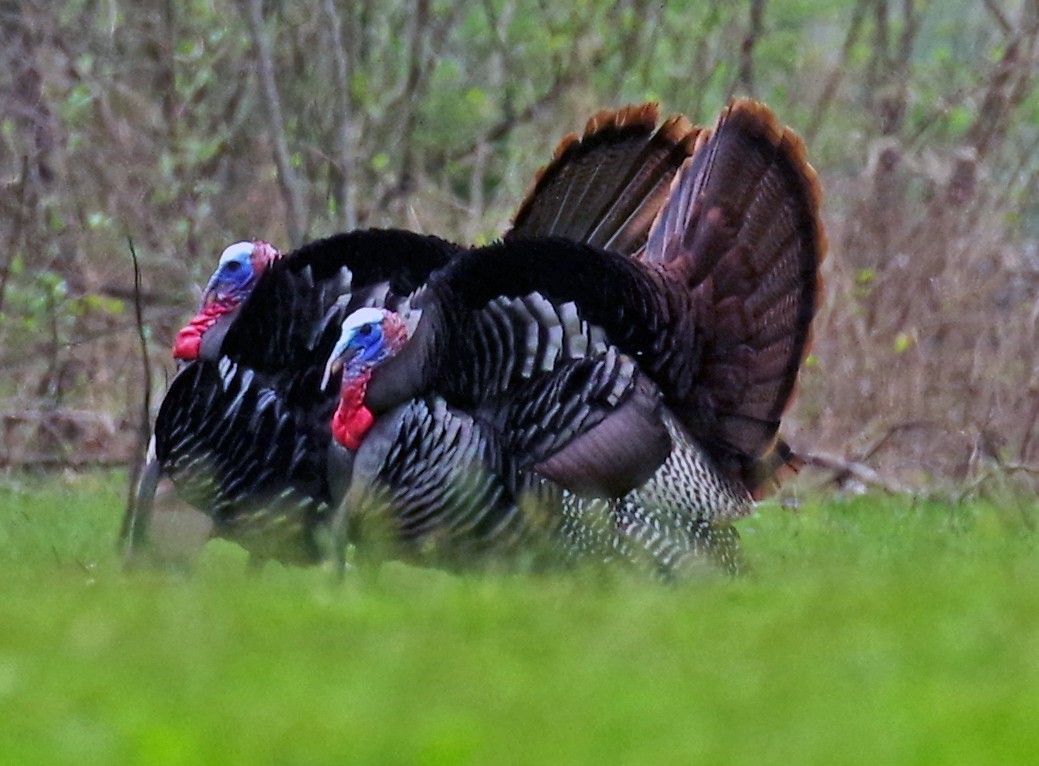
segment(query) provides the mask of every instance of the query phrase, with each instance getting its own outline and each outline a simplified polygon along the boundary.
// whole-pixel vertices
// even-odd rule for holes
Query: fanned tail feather
[[[644,245],[653,219],[667,199],[671,182],[678,170],[694,150],[702,130],[694,127],[683,116],[672,116],[657,129],[658,109],[655,103],[596,113],[588,122],[583,135],[569,134],[557,147],[552,161],[538,173],[534,185],[516,214],[513,227],[508,236],[555,236],[586,243],[628,255],[638,254]]]
[[[675,409],[727,472],[739,474],[753,494],[758,494],[777,472],[790,464],[791,453],[776,437],[780,419],[792,398],[799,369],[807,354],[820,288],[818,270],[827,246],[819,214],[820,192],[816,174],[807,161],[802,140],[780,125],[765,105],[750,101],[736,101],[724,112],[711,138],[691,157],[673,183],[670,199],[651,229],[644,259],[661,266],[680,292],[689,292],[696,316],[690,343],[700,354],[699,374],[688,399]]]

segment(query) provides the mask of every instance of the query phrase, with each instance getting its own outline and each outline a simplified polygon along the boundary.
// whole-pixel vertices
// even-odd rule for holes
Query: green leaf
[[[465,91],[464,99],[467,104],[474,107],[481,107],[485,106],[488,100],[485,91],[480,88],[472,87]]]
[[[946,115],[950,132],[956,135],[964,135],[974,122],[974,113],[964,105],[951,107],[947,110]]]
[[[52,206],[47,209],[47,228],[55,232],[64,229],[64,220],[55,207]]]

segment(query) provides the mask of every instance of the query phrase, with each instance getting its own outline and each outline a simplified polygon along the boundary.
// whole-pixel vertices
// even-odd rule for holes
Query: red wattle
[[[364,403],[367,385],[372,371],[366,370],[355,377],[346,381],[341,390],[340,400],[332,420],[332,434],[336,441],[348,449],[356,451],[375,420],[374,416]]]
[[[181,329],[176,337],[173,347],[173,358],[192,362],[199,357],[202,335],[224,314],[231,310],[235,306],[216,301],[202,308],[190,322]]]
[[[173,355],[174,359],[184,360],[189,361],[197,359],[200,351],[201,341],[201,331],[193,324],[189,324],[180,330],[175,340],[173,347]]]
[[[374,416],[368,408],[362,405],[350,411],[341,400],[333,417],[332,430],[334,438],[341,444],[348,449],[355,451],[359,448],[362,440],[374,423]]]

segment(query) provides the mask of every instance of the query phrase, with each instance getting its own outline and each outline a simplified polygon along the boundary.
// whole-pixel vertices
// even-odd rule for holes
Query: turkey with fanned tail
[[[324,466],[330,428],[319,414],[335,409],[335,387],[316,384],[340,318],[356,305],[402,307],[379,297],[343,300],[334,279],[308,277],[307,260],[287,256],[285,266],[255,268],[248,288],[268,297],[241,301],[215,320],[203,310],[178,338],[178,347],[196,348],[206,360],[192,363],[173,383],[156,426],[154,474],[166,472],[182,492],[217,521],[217,533],[237,539],[259,556],[310,562],[319,556],[315,535],[328,520],[328,504],[341,496],[341,538],[365,516],[376,494],[385,499],[388,538],[420,552],[417,559],[458,565],[476,553],[522,551],[533,537],[551,540],[555,550],[627,558],[648,556],[665,570],[705,548],[730,558],[735,538],[727,524],[749,508],[748,491],[758,491],[788,454],[773,438],[759,451],[725,439],[738,433],[740,391],[710,401],[726,352],[761,353],[765,339],[735,332],[723,298],[752,295],[753,290],[711,286],[717,275],[702,278],[696,307],[704,322],[693,352],[708,359],[699,395],[709,397],[691,429],[675,418],[696,398],[680,400],[640,365],[637,337],[628,349],[578,310],[587,296],[561,302],[557,294],[498,295],[493,302],[513,333],[526,333],[515,383],[505,395],[472,404],[448,388],[412,396],[392,418],[376,408],[372,437],[396,423],[398,437],[380,457],[379,438],[365,438],[349,473],[334,466],[326,483]],[[704,165],[707,133],[675,117],[656,130],[656,108],[645,106],[595,116],[582,138],[567,137],[520,210],[501,251],[508,256],[499,277],[519,268],[527,253],[548,252],[533,267],[551,274],[553,251],[596,259],[599,251],[562,242],[524,244],[524,238],[545,234],[593,243],[650,262],[679,260],[675,244],[660,244],[677,231],[711,233],[706,259],[725,243],[717,220],[683,222],[695,209],[678,209],[672,180],[681,166],[686,180],[692,167],[732,226],[731,244],[756,251],[748,266],[729,253],[730,277],[757,279],[756,267],[779,298],[747,303],[751,321],[776,304],[789,285],[768,273],[774,255],[762,247],[763,234],[739,233],[770,205],[794,225],[803,290],[794,299],[802,321],[783,341],[804,345],[815,299],[815,268],[824,251],[813,175],[795,138],[778,128],[765,108],[743,102],[733,107],[713,141],[712,155],[731,159],[734,143],[748,141],[752,165],[726,182]],[[384,262],[379,245],[360,232],[331,239],[356,251],[350,274],[354,289],[407,270],[405,294],[455,254],[454,246],[402,232],[379,233],[400,238],[398,255]],[[651,458],[595,446],[647,424]],[[774,419],[777,424],[801,360],[798,356],[775,393]],[[408,268],[407,237],[415,237],[437,256]],[[130,540],[143,540],[148,513],[131,514]],[[756,202],[735,199],[765,183],[779,186]],[[498,369],[501,358],[487,353],[473,381]],[[633,309],[611,293],[630,289],[619,284],[605,288],[620,315]],[[500,331],[483,327],[483,341],[502,351]],[[713,343],[708,336],[720,327],[731,337]],[[764,388],[740,384],[760,401]],[[209,332],[225,336],[222,343],[204,343]],[[652,223],[657,249],[646,248]],[[772,324],[791,320],[774,310]],[[557,365],[554,344],[566,349]],[[357,278],[367,267],[382,274]],[[555,401],[548,410],[530,404]],[[710,326],[715,308],[723,319]],[[462,267],[453,278],[468,280]]]
[[[750,511],[752,501],[793,458],[776,435],[807,349],[819,291],[818,269],[825,252],[817,183],[800,141],[761,104],[738,100],[724,112],[713,134],[692,130],[682,133],[688,156],[662,180],[647,180],[640,165],[610,168],[626,179],[605,198],[580,174],[598,172],[581,161],[584,142],[569,141],[541,177],[504,242],[460,254],[431,276],[418,300],[422,316],[411,331],[391,309],[365,309],[348,316],[324,374],[330,378],[342,370],[329,464],[330,484],[337,503],[334,543],[339,558],[348,542],[375,554],[452,567],[511,557],[531,548],[565,560],[618,558],[645,563],[664,575],[680,572],[706,554],[734,570],[738,558],[733,522]],[[618,246],[613,253],[589,243]]]
[[[332,339],[325,332],[354,307],[394,305],[452,256],[456,246],[431,237],[388,231],[344,234],[310,245],[284,257],[268,244],[258,241],[237,243],[226,249],[206,288],[198,314],[177,334],[173,356],[186,368],[174,379],[161,406],[148,459],[122,527],[129,560],[136,560],[147,542],[156,488],[163,476],[171,479],[178,495],[213,519],[216,534],[238,540],[261,560],[270,557],[292,562],[314,561],[320,556],[316,539],[328,516],[329,495],[324,467],[330,432],[325,414],[335,407],[336,387],[314,388]],[[564,234],[572,239],[590,239],[628,254],[644,244],[650,224],[667,195],[668,184],[693,148],[698,131],[682,118],[672,118],[657,130],[654,104],[599,113],[589,121],[584,136],[564,138],[552,164],[543,170],[517,217],[512,234],[555,233],[543,216],[549,203],[552,226],[572,225]],[[548,202],[561,189],[568,199]]]

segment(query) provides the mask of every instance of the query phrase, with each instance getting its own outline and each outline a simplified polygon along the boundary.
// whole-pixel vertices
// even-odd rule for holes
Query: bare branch
[[[941,428],[943,425],[929,420],[917,419],[897,422],[888,426],[874,441],[869,447],[861,452],[857,460],[863,461],[868,460],[875,456],[887,443],[894,436],[905,431],[910,430],[933,428]]]
[[[25,217],[28,209],[27,194],[29,172],[29,161],[28,156],[23,156],[21,173],[18,185],[19,204],[13,217],[14,224],[8,244],[0,256],[0,314],[2,312],[7,286],[10,276],[10,267],[21,240]]]
[[[995,0],[983,0],[984,6],[994,18],[1004,35],[1010,37],[1013,33],[1013,26],[1000,8],[996,5]]]
[[[260,78],[269,114],[269,128],[274,146],[274,153],[280,184],[287,209],[287,229],[292,246],[297,247],[303,243],[307,228],[300,185],[291,162],[270,45],[265,33],[262,12],[262,0],[246,0],[246,10],[255,51]]]
[[[867,8],[870,0],[859,0],[854,10],[844,42],[842,46],[840,59],[831,72],[820,95],[804,133],[805,141],[810,145],[815,139],[843,78],[844,74],[848,69],[848,63],[851,51],[858,39]]]
[[[765,0],[749,0],[749,19],[747,31],[742,41],[740,53],[738,82],[745,90],[747,95],[754,96],[756,91],[754,81],[754,71],[753,54],[755,45],[763,31],[763,22],[765,6]]]
[[[479,138],[467,146],[446,155],[444,163],[437,164],[436,169],[447,163],[464,159],[477,153],[482,145],[505,139],[514,130],[528,123],[550,108],[564,96],[570,87],[579,81],[581,73],[573,68],[563,74],[557,75],[548,89],[516,114],[508,115],[490,128]]]
[[[894,75],[903,87],[908,80],[913,49],[922,23],[923,13],[923,8],[913,0],[903,0],[903,21],[901,33],[899,39],[898,55]]]
[[[334,64],[335,83],[338,97],[336,115],[338,126],[337,132],[336,163],[340,176],[339,200],[342,208],[341,219],[346,230],[351,230],[357,228],[356,187],[354,175],[354,130],[350,89],[351,68],[342,32],[342,21],[336,7],[335,0],[323,0],[323,12],[328,22],[333,43],[331,47]]]
[[[1026,4],[1022,12],[1022,22],[1015,37],[1009,41],[1001,57],[989,75],[987,90],[974,122],[968,130],[967,140],[976,150],[978,159],[984,159],[1004,136],[1010,125],[1013,114],[1027,96],[1034,66],[1033,59],[1036,42],[1039,37],[1039,15],[1035,8]]]
[[[878,472],[862,463],[853,461],[831,454],[798,452],[799,456],[803,458],[806,466],[830,472],[831,476],[827,481],[841,486],[849,481],[857,481],[865,485],[877,487],[891,494],[902,494],[908,492],[907,488],[898,483],[882,477]]]
[[[424,52],[426,34],[429,24],[429,0],[417,0],[411,40],[411,50],[402,105],[404,117],[402,121],[403,127],[401,133],[403,149],[397,185],[399,191],[406,194],[409,190],[414,180],[414,148],[412,137],[415,129],[417,108],[420,97],[420,86],[425,77],[426,63]]]

